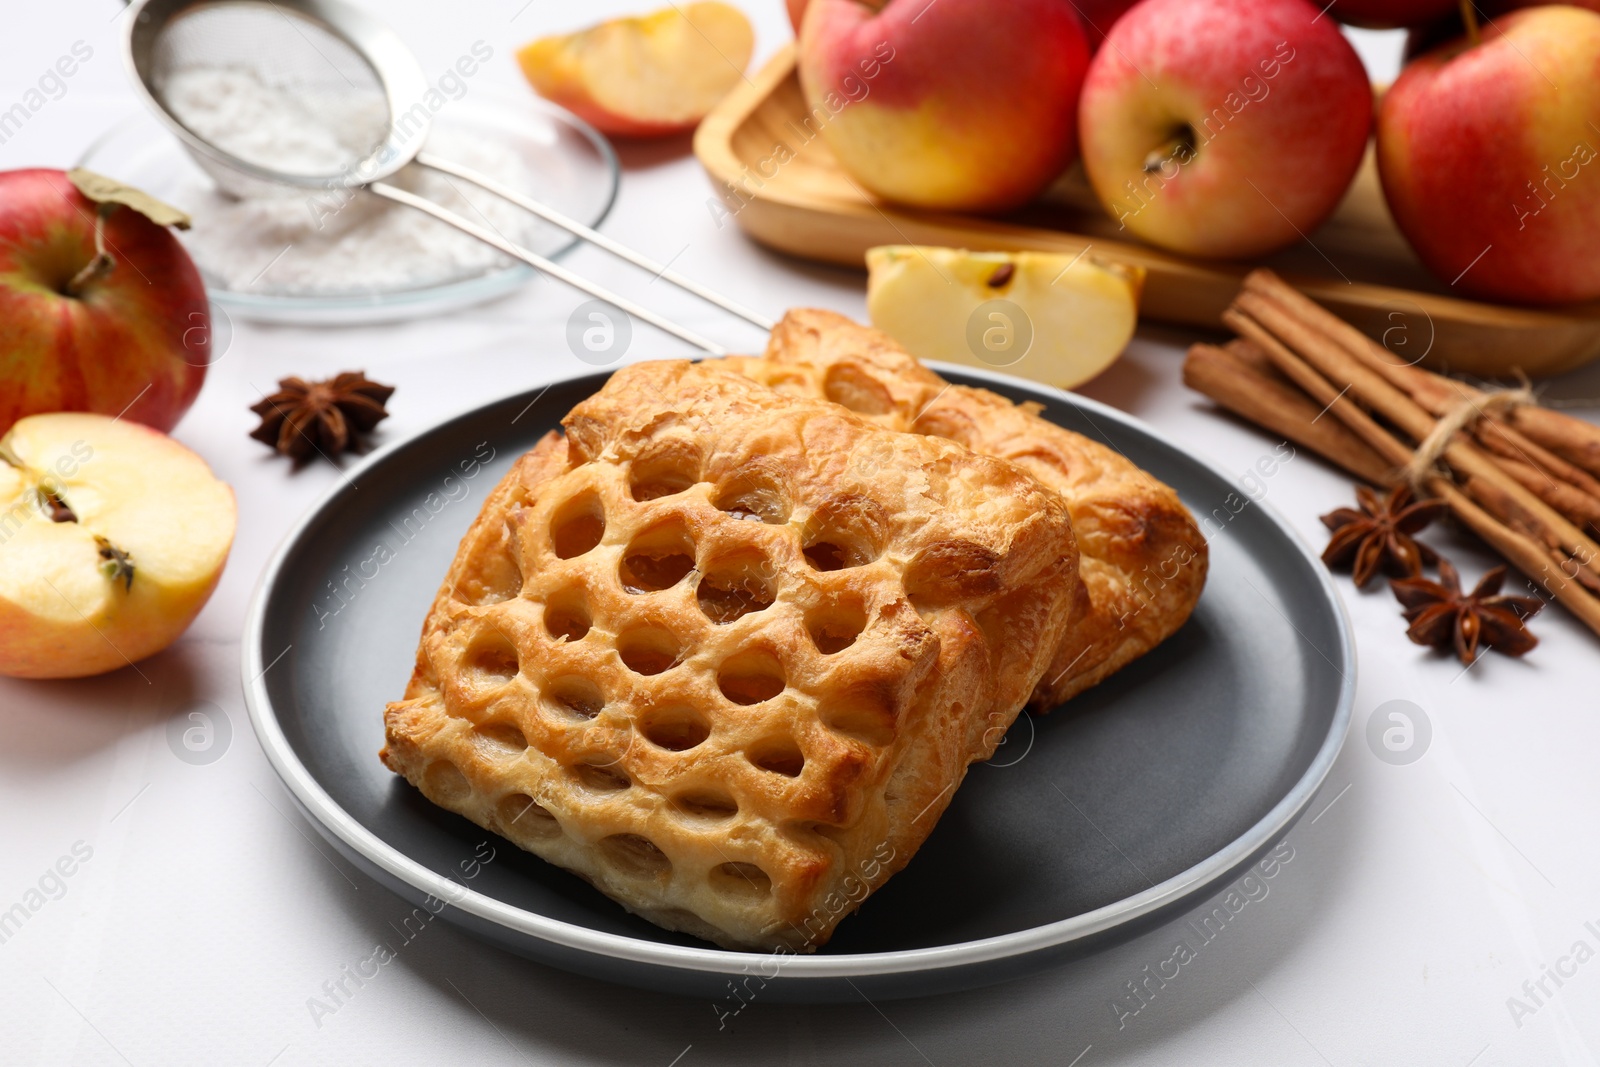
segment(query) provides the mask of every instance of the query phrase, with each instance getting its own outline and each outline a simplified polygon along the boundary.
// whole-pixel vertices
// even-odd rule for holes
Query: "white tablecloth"
[[[372,980],[333,1001],[325,987],[391,935],[406,906],[344,863],[295,812],[248,729],[237,672],[242,619],[262,565],[294,518],[339,475],[321,463],[296,474],[245,435],[256,422],[247,409],[279,376],[361,368],[398,387],[382,437],[393,441],[486,400],[578,368],[563,342],[566,319],[581,297],[544,281],[507,300],[433,320],[357,329],[270,328],[234,322],[231,344],[176,434],[238,490],[240,532],[219,590],[178,645],[134,669],[80,682],[0,682],[0,913],[21,902],[27,917],[0,940],[0,1064],[38,1064],[587,1063],[697,1066],[716,1063],[1038,1064],[1529,1065],[1595,1063],[1600,1031],[1600,857],[1590,824],[1600,798],[1596,640],[1557,609],[1536,620],[1542,645],[1523,662],[1491,655],[1470,671],[1406,642],[1392,597],[1340,584],[1359,636],[1360,682],[1352,736],[1311,812],[1288,836],[1294,858],[1203,954],[1131,1014],[1116,1001],[1169,953],[1174,933],[1161,930],[1021,983],[922,1001],[815,1007],[755,1003],[721,1030],[712,1004],[614,987],[539,967],[433,923]],[[606,230],[757,308],[816,304],[863,315],[861,275],[792,261],[756,247],[705,207],[710,187],[683,143],[625,148],[622,194]],[[0,111],[81,40],[94,56],[0,150],[0,167],[69,166],[94,136],[138,107],[122,72],[115,0],[27,5],[9,3],[0,35]],[[1241,476],[1275,442],[1220,415],[1178,382],[1184,334],[1145,329],[1119,364],[1083,392],[1126,409]],[[482,38],[497,54],[479,79],[518,91],[514,45],[625,5],[513,0],[444,5],[409,0],[376,5],[435,71]],[[1304,455],[1271,480],[1266,501],[1320,548],[1318,514],[1349,500],[1349,481]],[[714,336],[751,348],[760,337],[587,249],[569,264]],[[1365,738],[1368,716],[1390,700],[1412,701],[1433,728],[1425,755],[1405,765],[1381,760]],[[172,721],[214,703],[232,731],[223,757],[203,766],[180,761],[167,738]],[[778,0],[749,5],[764,56],[789,35]],[[1377,76],[1393,75],[1395,36],[1359,35]],[[1551,386],[1557,397],[1600,395],[1600,373],[1577,374]],[[1470,575],[1493,562],[1469,543],[1439,536]],[[641,327],[629,359],[683,351]]]

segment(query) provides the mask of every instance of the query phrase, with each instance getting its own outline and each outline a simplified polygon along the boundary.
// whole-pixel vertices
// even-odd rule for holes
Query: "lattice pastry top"
[[[1075,612],[1075,617],[1030,703],[1045,710],[1092,686],[1165,640],[1188,619],[1203,589],[1208,567],[1206,539],[1174,491],[1113,449],[1041,418],[1033,404],[1018,405],[988,390],[953,385],[915,359],[887,335],[829,311],[796,308],[774,330],[763,358],[734,357],[724,363],[787,395],[826,397],[887,428],[951,438],[982,454],[1000,457],[1024,467],[1066,500],[1078,539],[1084,603]]]
[[[426,623],[407,698],[387,707],[385,761],[436,802],[581,875],[640,916],[730,947],[808,951],[920,847],[972,761],[988,757],[1029,695],[1070,622],[1078,558],[1064,503],[1024,470],[937,438],[887,431],[825,401],[784,397],[719,365],[664,362],[626,367],[565,419],[569,437],[547,436],[497,487],[461,547]]]

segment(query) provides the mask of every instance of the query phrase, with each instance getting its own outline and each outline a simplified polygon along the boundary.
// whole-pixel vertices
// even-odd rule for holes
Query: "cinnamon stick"
[[[1363,480],[1379,486],[1393,479],[1394,468],[1336,419],[1319,417],[1322,413],[1304,394],[1278,376],[1265,374],[1232,344],[1224,348],[1203,344],[1192,345],[1183,364],[1183,380],[1187,385],[1238,415],[1334,463]],[[1266,355],[1255,347],[1251,354],[1267,362]]]
[[[1186,381],[1236,411],[1324,455],[1366,478],[1375,460],[1386,467],[1382,479],[1391,481],[1395,469],[1413,465],[1413,450],[1396,432],[1421,443],[1447,418],[1456,426],[1463,402],[1476,405],[1489,397],[1482,390],[1413,366],[1396,363],[1390,353],[1265,270],[1252,273],[1223,320],[1241,335],[1225,349],[1197,345],[1186,365]],[[1440,457],[1461,481],[1458,486],[1447,469],[1425,473],[1418,488],[1445,501],[1455,516],[1600,635],[1600,546],[1583,530],[1600,499],[1600,428],[1525,403],[1508,408],[1493,406],[1443,443]],[[1319,426],[1338,420],[1339,444],[1324,431],[1303,431],[1308,397],[1319,413],[1304,425]],[[1349,450],[1352,439],[1365,460],[1352,460]],[[1244,381],[1222,382],[1224,374]],[[1344,460],[1361,465],[1364,475]]]
[[[1245,279],[1244,288],[1275,300],[1304,322],[1313,323],[1317,329],[1399,389],[1404,390],[1438,418],[1461,400],[1481,399],[1486,395],[1480,389],[1411,364],[1396,363],[1392,354],[1365,334],[1311,300],[1269,270],[1252,271]],[[1506,421],[1529,439],[1600,478],[1600,427],[1557,411],[1535,406],[1519,406],[1507,414]]]
[[[1290,345],[1321,373],[1333,380],[1348,383],[1349,392],[1420,443],[1430,434],[1437,421],[1408,394],[1397,388],[1364,357],[1357,357],[1341,345],[1330,344],[1320,332],[1303,323],[1276,300],[1248,287],[1224,316],[1224,322],[1238,330],[1237,321],[1247,315]],[[1487,455],[1459,435],[1445,446],[1441,457],[1462,474],[1500,490],[1500,494],[1539,521],[1547,537],[1587,565],[1600,562],[1600,545],[1570,520],[1504,473]]]
[[[1545,470],[1508,450],[1497,453],[1497,461],[1503,470],[1530,491],[1577,524],[1585,525],[1600,533],[1600,499],[1566,482],[1553,477]],[[1498,447],[1484,442],[1492,452]]]
[[[1331,413],[1394,468],[1404,467],[1410,460],[1413,453],[1385,430],[1346,395],[1350,391],[1337,389],[1321,373],[1299,357],[1256,320],[1230,308],[1223,316],[1224,322],[1265,351],[1278,369],[1322,406],[1321,410]]]
[[[1485,448],[1500,455],[1521,460],[1537,468],[1550,477],[1566,483],[1600,500],[1600,481],[1581,468],[1534,442],[1498,416],[1480,419],[1474,429],[1474,435]]]

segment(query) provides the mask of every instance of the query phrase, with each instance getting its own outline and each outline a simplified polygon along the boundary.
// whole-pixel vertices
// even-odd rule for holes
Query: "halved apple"
[[[1137,325],[1138,301],[1144,277],[1143,268],[1099,261],[1091,257],[1035,252],[1002,253],[920,246],[881,246],[868,250],[868,310],[873,325],[887,332],[918,357],[997,369],[1069,389],[1098,375],[1124,351]]]
[[[537,39],[518,51],[517,59],[525,76],[539,94],[565,107],[608,134],[636,137],[665,136],[691,130],[743,76],[754,48],[753,30],[747,17],[739,10],[721,2],[695,2],[666,8],[649,15],[610,20],[575,33]]]
[[[166,435],[141,425],[91,413],[40,414],[19,420],[0,442],[0,674],[32,678],[79,677],[121,668],[167,647],[182,634],[214,590],[230,549],[237,523],[233,490],[215,477],[202,459]]]

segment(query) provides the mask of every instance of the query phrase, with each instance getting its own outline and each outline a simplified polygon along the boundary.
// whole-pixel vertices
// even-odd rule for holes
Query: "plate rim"
[[[1320,789],[1345,743],[1353,713],[1357,669],[1351,617],[1328,572],[1288,520],[1264,500],[1253,503],[1307,562],[1336,618],[1340,685],[1329,729],[1304,772],[1267,813],[1221,849],[1158,884],[1085,913],[1027,929],[949,945],[833,956],[731,951],[720,948],[666,944],[592,929],[514,907],[430,870],[383,841],[335,802],[291,749],[266,692],[263,637],[269,596],[289,557],[306,532],[359,476],[423,437],[475,417],[489,407],[586,378],[606,376],[621,368],[585,369],[550,378],[545,384],[473,405],[373,451],[351,467],[297,518],[278,544],[258,578],[245,621],[240,675],[250,721],[269,763],[300,806],[346,846],[394,879],[491,924],[560,947],[625,962],[715,974],[746,974],[753,960],[780,958],[783,977],[804,980],[849,979],[939,971],[1021,957],[1087,939],[1179,903],[1194,890],[1222,880],[1289,828]],[[1108,404],[1036,382],[975,367],[928,361],[930,367],[1070,405],[1143,434],[1231,485],[1234,478],[1212,459],[1178,444],[1151,425]]]

